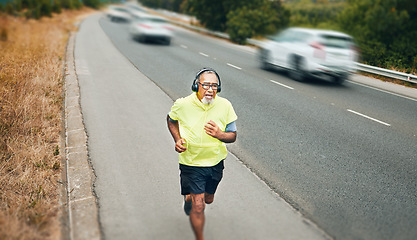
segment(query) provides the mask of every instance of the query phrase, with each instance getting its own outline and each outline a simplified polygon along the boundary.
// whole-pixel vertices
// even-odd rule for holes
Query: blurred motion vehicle
[[[110,5],[107,10],[106,13],[107,16],[111,21],[116,22],[129,22],[131,19],[131,15],[129,9],[125,7],[116,5]]]
[[[356,71],[355,63],[358,58],[358,54],[356,46],[352,37],[346,34],[337,31],[310,29],[304,28],[289,28],[279,33],[269,37],[269,40],[262,43],[259,49],[258,56],[262,69],[269,69],[275,67],[279,67],[288,70],[291,78],[298,81],[302,81],[309,77],[316,77],[322,79],[330,79],[337,83],[343,83],[350,75]]]
[[[132,24],[131,22],[129,29],[129,32],[132,38],[141,42],[145,42],[149,40],[161,41],[167,45],[170,45],[173,34],[173,29],[168,22],[164,18],[157,16],[146,14],[137,14],[133,16]]]
[[[132,3],[126,3],[125,5],[128,9],[131,15],[134,15],[138,13],[146,13],[147,11],[147,10],[136,4]]]

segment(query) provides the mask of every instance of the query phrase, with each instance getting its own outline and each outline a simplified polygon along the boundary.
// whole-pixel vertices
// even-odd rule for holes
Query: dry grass
[[[0,15],[0,239],[61,239],[60,213],[61,209],[59,203],[60,195],[61,169],[60,145],[62,130],[63,84],[63,61],[66,45],[70,31],[75,31],[75,23],[80,16],[93,11],[89,9],[85,9],[78,11],[66,11],[52,18],[43,18],[37,21]]]

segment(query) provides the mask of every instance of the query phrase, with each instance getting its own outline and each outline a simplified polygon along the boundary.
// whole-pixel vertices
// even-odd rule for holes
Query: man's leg
[[[190,194],[186,195],[184,195],[184,211],[187,216],[189,216],[192,208],[192,202]]]
[[[211,204],[214,200],[214,194],[205,193],[205,203],[207,204]]]
[[[201,194],[190,194],[192,201],[192,208],[190,214],[190,222],[193,230],[195,234],[196,240],[203,240],[204,238],[203,233],[205,218],[204,212],[205,206],[205,194],[203,193]]]
[[[191,202],[192,200],[191,201],[191,196],[189,193],[188,195],[184,195],[184,200],[187,202]]]

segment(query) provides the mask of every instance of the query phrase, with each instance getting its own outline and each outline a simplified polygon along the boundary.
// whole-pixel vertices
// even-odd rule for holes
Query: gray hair
[[[206,71],[205,71],[199,75],[197,79],[198,79],[198,82],[200,82],[201,75],[208,73],[214,74],[215,75],[217,80],[217,84],[221,84],[220,83],[217,73],[213,70],[208,70]]]

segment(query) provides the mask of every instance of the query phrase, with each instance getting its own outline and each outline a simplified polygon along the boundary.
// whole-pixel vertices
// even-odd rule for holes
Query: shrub
[[[52,17],[52,10],[51,1],[49,0],[42,0],[41,2],[40,0],[39,7],[40,15],[43,16],[44,16]]]
[[[227,31],[229,33],[230,39],[234,42],[241,44],[245,43],[247,38],[250,38],[255,35],[255,30],[252,24],[257,25],[261,22],[260,20],[259,11],[255,10],[249,10],[245,7],[240,9],[233,11],[228,14]]]
[[[264,1],[261,5],[256,8],[243,7],[239,9],[230,12],[227,16],[227,31],[232,41],[242,44],[245,43],[246,39],[255,36],[269,34],[276,32],[278,30],[287,26],[289,22],[289,11],[281,6],[279,2],[275,1]]]
[[[75,9],[74,5],[72,0],[61,0],[61,4],[62,8],[67,9]]]
[[[388,0],[384,1],[378,0],[349,0],[346,9],[339,15],[338,22],[340,27],[355,37],[361,47],[362,53],[362,57],[365,63],[386,68],[401,68],[407,71],[412,71],[416,69],[417,48],[415,41],[417,34],[417,2],[413,0]]]
[[[344,2],[331,3],[325,2],[314,2],[306,0],[301,2],[293,3],[288,3],[287,5],[291,12],[291,16],[290,21],[292,26],[317,27],[325,25],[326,26],[337,27],[336,22],[338,14],[344,10],[346,3]]]
[[[57,0],[53,0],[52,9],[53,12],[58,13],[58,14],[62,12],[61,3],[61,2]]]
[[[84,0],[83,2],[85,6],[92,7],[90,8],[98,9],[100,6],[100,0]]]

